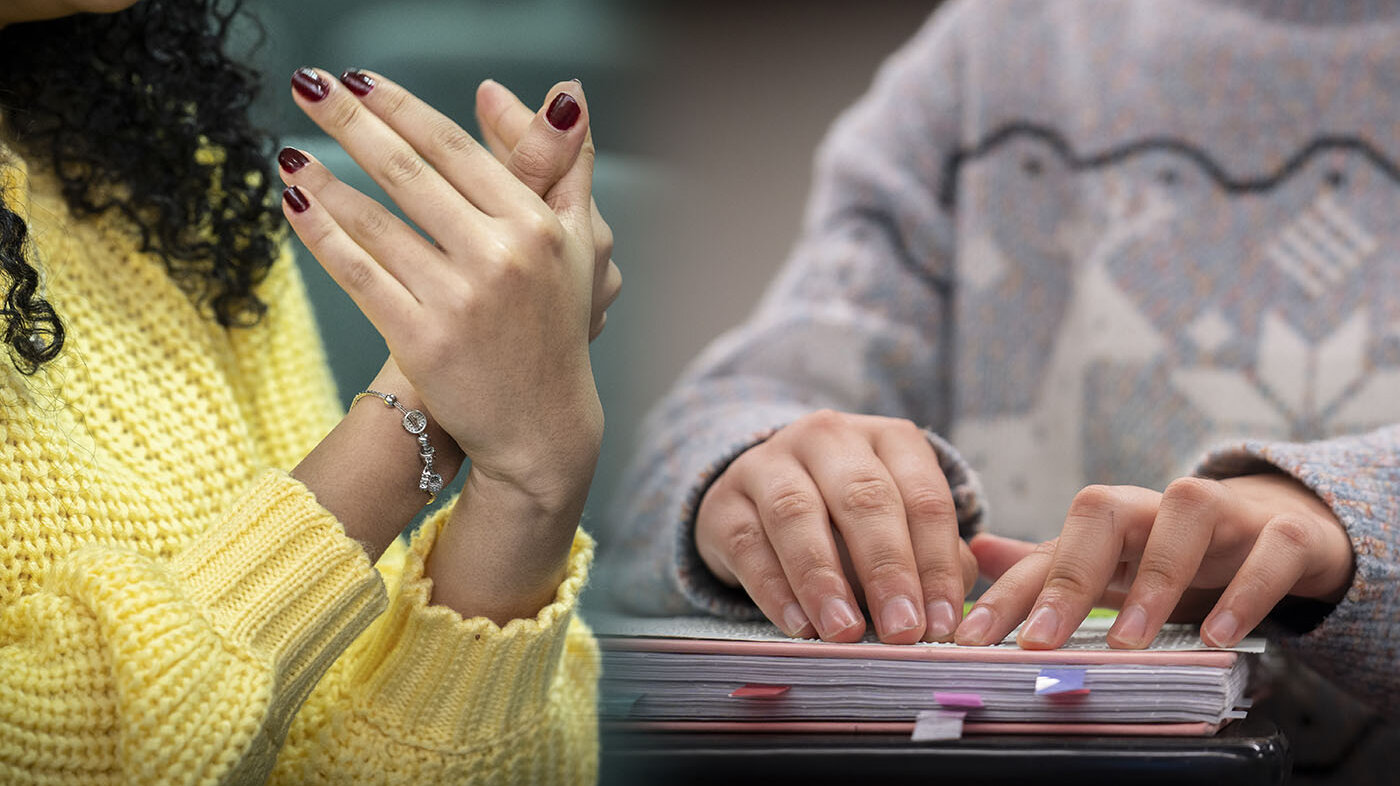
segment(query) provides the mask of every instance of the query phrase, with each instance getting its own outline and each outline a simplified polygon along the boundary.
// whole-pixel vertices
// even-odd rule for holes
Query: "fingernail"
[[[582,83],[580,79],[576,78],[572,78],[574,79],[570,80],[581,87],[582,87]]]
[[[823,631],[823,635],[829,637],[845,631],[857,625],[859,621],[851,604],[842,598],[830,597],[823,602],[820,614]]]
[[[546,119],[556,130],[565,131],[573,127],[581,114],[581,109],[577,101],[569,94],[561,92],[552,102],[546,113]]]
[[[881,614],[881,633],[887,636],[904,632],[919,626],[916,607],[910,599],[904,597],[900,597],[886,604]]]
[[[353,68],[345,70],[340,77],[340,81],[355,94],[362,97],[370,93],[376,84],[373,78],[358,69]]]
[[[1032,613],[1019,637],[1022,643],[1046,646],[1050,646],[1059,632],[1059,614],[1053,607],[1046,605],[1037,609]]]
[[[993,623],[993,617],[990,611],[982,606],[976,606],[968,614],[956,630],[956,638],[961,641],[977,644],[983,643]]]
[[[1142,640],[1146,637],[1147,617],[1144,609],[1140,605],[1134,604],[1121,611],[1110,633],[1113,637],[1122,642],[1136,647],[1145,644]]]
[[[798,637],[810,623],[799,604],[790,602],[783,610],[784,627],[787,634],[792,637]]]
[[[291,147],[284,147],[278,154],[277,159],[280,167],[287,173],[295,173],[309,163],[309,158],[299,150]]]
[[[307,210],[311,206],[303,193],[297,186],[293,185],[285,189],[283,193],[283,199],[292,210],[297,213],[301,213]]]
[[[291,83],[296,92],[306,100],[314,102],[324,99],[329,91],[329,85],[317,72],[310,68],[304,67],[296,70],[292,76]]]
[[[935,641],[946,641],[954,632],[956,625],[956,619],[952,604],[946,600],[938,600],[927,605],[926,611],[927,625],[925,639]]]
[[[1226,647],[1233,646],[1236,642],[1238,623],[1236,616],[1228,609],[1218,614],[1207,622],[1203,630],[1214,646]]]

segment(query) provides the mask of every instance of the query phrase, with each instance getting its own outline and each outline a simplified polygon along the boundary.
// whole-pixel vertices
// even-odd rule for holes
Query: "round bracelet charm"
[[[424,432],[427,425],[427,419],[424,413],[418,410],[409,410],[404,414],[402,423],[404,428],[410,433],[416,435]]]

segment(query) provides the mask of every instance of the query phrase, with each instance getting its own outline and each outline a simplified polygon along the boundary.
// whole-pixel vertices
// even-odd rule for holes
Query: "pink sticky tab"
[[[970,708],[971,709],[980,708],[984,706],[982,699],[979,694],[973,693],[949,692],[936,692],[934,694],[935,702],[944,707]]]
[[[729,697],[740,698],[775,698],[787,693],[791,686],[780,685],[747,684],[730,692]]]

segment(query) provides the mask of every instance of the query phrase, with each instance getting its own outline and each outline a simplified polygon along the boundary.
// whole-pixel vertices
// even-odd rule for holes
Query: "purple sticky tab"
[[[934,699],[941,706],[973,709],[982,708],[984,704],[979,694],[960,692],[936,692],[934,694]]]
[[[1053,696],[1062,696],[1085,695],[1091,691],[1084,685],[1086,671],[1081,668],[1045,668],[1040,671],[1036,679],[1035,688],[1036,695]]]

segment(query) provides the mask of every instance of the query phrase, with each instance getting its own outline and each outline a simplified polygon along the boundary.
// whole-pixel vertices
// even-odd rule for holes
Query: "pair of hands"
[[[838,641],[858,641],[866,631],[863,616],[854,610],[862,592],[881,640],[891,643],[952,640],[969,645],[996,644],[1025,619],[1017,641],[1025,648],[1061,647],[1095,604],[1122,609],[1109,634],[1110,646],[1129,648],[1147,647],[1165,621],[1202,622],[1202,641],[1211,646],[1233,646],[1288,595],[1337,603],[1351,584],[1355,561],[1348,536],[1328,506],[1306,487],[1281,473],[1221,479],[1182,478],[1160,492],[1129,486],[1090,486],[1076,495],[1059,538],[1038,545],[989,535],[976,535],[968,546],[959,539],[954,505],[938,461],[923,432],[908,421],[823,411],[801,418],[739,456],[709,487],[696,514],[696,545],[707,566],[723,583],[744,587],[767,617],[790,635]],[[996,581],[959,624],[962,600],[979,570]]]
[[[431,241],[378,203],[345,184],[313,158],[290,149],[278,157],[285,185],[284,211],[295,232],[384,337],[392,356],[379,380],[402,377],[433,419],[473,463],[473,471],[524,492],[552,509],[577,492],[578,476],[590,475],[601,439],[603,417],[592,375],[587,343],[603,329],[606,309],[619,292],[620,274],[610,259],[613,238],[590,196],[594,154],[586,100],[577,81],[556,84],[539,113],[531,112],[501,85],[488,81],[477,90],[477,113],[489,151],[452,121],[398,85],[376,74],[350,70],[338,80],[322,70],[300,69],[293,77],[294,97],[300,107],[350,154]]]

